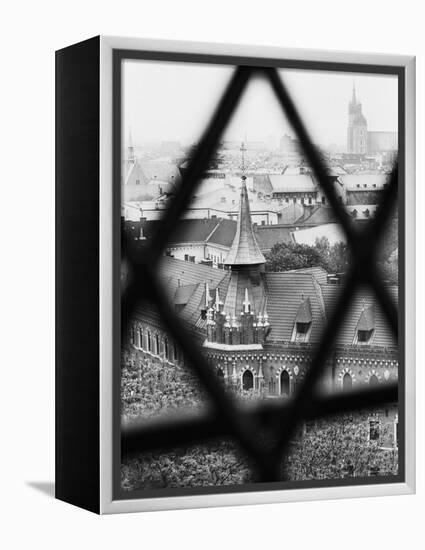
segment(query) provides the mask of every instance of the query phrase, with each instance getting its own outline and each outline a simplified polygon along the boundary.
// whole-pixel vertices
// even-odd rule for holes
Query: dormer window
[[[364,344],[368,343],[371,339],[373,334],[373,330],[358,330],[357,335],[357,339],[358,343],[362,343]]]
[[[364,345],[369,345],[372,341],[375,329],[375,312],[373,304],[367,308],[363,302],[363,307],[356,327],[355,334],[353,340],[353,344]]]
[[[298,334],[303,335],[307,334],[308,331],[310,326],[310,323],[306,323],[298,322],[296,324],[296,330]]]
[[[295,320],[293,332],[292,337],[292,342],[308,342],[310,336],[312,323],[312,319],[311,306],[309,298],[305,299],[302,296],[302,301],[299,307]]]

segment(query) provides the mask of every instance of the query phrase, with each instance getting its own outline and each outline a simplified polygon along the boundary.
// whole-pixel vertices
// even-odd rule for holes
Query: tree
[[[331,246],[327,237],[323,237],[316,240],[315,246],[293,243],[279,243],[273,246],[270,252],[266,256],[266,271],[285,271],[313,267],[321,267],[331,273],[336,273],[345,272],[348,268],[350,263],[349,250],[346,244],[341,242]]]
[[[379,439],[375,441],[370,441],[368,432],[369,427],[366,415],[360,415],[356,418],[343,416],[327,421],[318,421],[297,437],[292,446],[291,452],[284,462],[284,468],[289,479],[294,480],[317,479],[333,479],[347,477],[365,477],[371,475],[396,475],[398,471],[398,457],[396,449],[383,448],[382,442],[389,438],[390,426],[381,428]]]
[[[234,485],[246,483],[251,480],[251,473],[247,462],[237,451],[232,443],[221,441],[163,452],[146,453],[135,458],[125,460],[121,469],[121,485],[124,490],[182,487]]]

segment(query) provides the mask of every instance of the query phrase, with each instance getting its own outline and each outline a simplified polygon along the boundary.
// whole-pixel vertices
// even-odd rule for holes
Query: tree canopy
[[[348,246],[344,243],[338,243],[331,245],[326,237],[316,240],[315,246],[295,243],[279,243],[273,246],[270,252],[266,254],[266,271],[285,271],[313,267],[321,267],[330,273],[334,273],[345,272],[349,267],[350,260]]]

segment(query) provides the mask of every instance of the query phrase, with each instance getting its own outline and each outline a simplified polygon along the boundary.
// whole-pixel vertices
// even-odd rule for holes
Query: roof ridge
[[[221,224],[223,218],[219,218],[213,229],[210,233],[205,240],[205,242],[208,242],[209,240]]]

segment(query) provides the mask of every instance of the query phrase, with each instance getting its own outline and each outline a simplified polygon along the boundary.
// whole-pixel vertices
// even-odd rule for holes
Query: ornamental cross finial
[[[244,142],[242,142],[241,145],[240,149],[242,158],[241,159],[241,163],[242,177],[246,176],[245,175],[245,156],[246,148]]]

